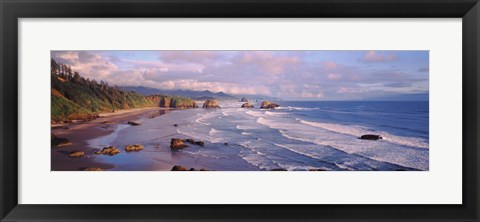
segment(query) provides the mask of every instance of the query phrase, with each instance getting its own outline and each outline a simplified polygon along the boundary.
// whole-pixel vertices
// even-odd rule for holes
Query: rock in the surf
[[[279,107],[279,105],[271,102],[269,101],[263,101],[261,104],[260,110],[261,109],[273,109]]]
[[[173,138],[171,139],[170,148],[173,149],[181,149],[187,147],[188,147],[184,142],[183,140],[175,138]]]
[[[219,104],[218,106],[218,101],[216,100],[206,100],[203,105],[203,108],[220,108]]]
[[[360,136],[359,139],[366,140],[375,140],[384,139],[379,135],[370,134],[367,134]]]
[[[249,102],[247,98],[246,97],[242,97],[240,101],[241,102]]]
[[[253,108],[255,107],[251,104],[247,102],[247,103],[242,104],[241,108]]]

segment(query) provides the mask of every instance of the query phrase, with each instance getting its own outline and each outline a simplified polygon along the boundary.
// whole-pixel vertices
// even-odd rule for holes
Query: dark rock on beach
[[[263,101],[261,104],[260,110],[261,109],[273,109],[279,107],[279,105],[268,101]]]
[[[242,97],[240,101],[241,102],[247,102],[248,103],[249,102],[247,98],[246,97]]]
[[[253,108],[255,107],[251,104],[247,102],[247,103],[242,104],[241,108]]]
[[[367,135],[363,135],[359,137],[359,139],[368,140],[376,140],[383,139],[380,135],[366,134]]]
[[[203,105],[203,108],[220,108],[219,104],[218,106],[218,101],[216,100],[206,100]]]
[[[132,121],[128,121],[127,124],[134,126],[137,126],[142,124],[137,122]]]
[[[170,148],[173,149],[181,149],[187,147],[189,146],[185,145],[184,141],[180,139],[174,138],[171,139]]]
[[[69,146],[73,144],[66,138],[60,138],[56,136],[52,133],[51,136],[51,146],[54,147],[60,147]]]
[[[89,167],[82,170],[85,171],[103,171],[103,169],[102,168],[94,167]]]
[[[80,151],[73,151],[69,153],[68,156],[71,157],[80,157],[84,156],[84,152]]]
[[[209,171],[206,169],[202,168],[199,170],[198,170],[194,168],[186,169],[188,168],[178,165],[174,165],[176,166],[172,167],[171,171]]]
[[[144,146],[140,144],[136,144],[132,145],[126,145],[125,147],[125,151],[128,152],[135,151],[139,151],[144,149]]]
[[[119,149],[113,146],[108,146],[110,147],[104,147],[101,151],[97,151],[94,153],[98,155],[100,154],[112,156],[117,154],[121,152]]]
[[[175,166],[170,170],[173,171],[187,171],[187,167],[186,169],[185,167],[176,165],[177,166]]]

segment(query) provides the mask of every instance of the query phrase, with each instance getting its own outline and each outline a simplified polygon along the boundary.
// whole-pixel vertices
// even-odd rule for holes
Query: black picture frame
[[[479,142],[478,138],[479,116],[479,44],[480,6],[477,0],[272,0],[144,0],[140,1],[130,0],[111,1],[107,0],[0,0],[1,29],[0,80],[1,85],[0,96],[0,178],[0,217],[2,221],[150,221],[154,220],[163,221],[261,221],[265,220],[280,221],[469,221],[479,221]],[[463,204],[459,205],[34,205],[18,204],[18,88],[18,18],[85,18],[181,17],[193,18],[198,17],[224,18],[231,17],[280,18],[346,17],[375,18],[462,18],[463,52],[462,95],[463,121]]]

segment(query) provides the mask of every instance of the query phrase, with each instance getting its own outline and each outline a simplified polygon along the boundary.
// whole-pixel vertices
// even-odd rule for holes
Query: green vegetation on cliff
[[[56,122],[77,119],[91,119],[96,117],[99,112],[110,112],[119,109],[125,109],[152,106],[160,106],[160,102],[162,98],[168,98],[168,97],[160,95],[145,96],[134,92],[125,92],[116,87],[109,86],[108,83],[102,81],[98,83],[94,80],[86,79],[73,70],[67,65],[59,63],[52,59],[51,62],[51,121]],[[179,108],[194,108],[191,103],[195,104],[192,99],[178,97],[176,100],[169,98],[171,102],[168,107]]]

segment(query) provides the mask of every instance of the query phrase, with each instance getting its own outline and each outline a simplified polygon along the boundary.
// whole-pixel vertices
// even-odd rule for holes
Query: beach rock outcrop
[[[172,167],[171,171],[209,171],[206,169],[202,168],[198,170],[194,168],[186,169],[188,168],[178,165],[174,165],[176,166]]]
[[[51,146],[53,147],[57,147],[57,148],[61,147],[73,145],[72,144],[67,138],[62,138],[55,136],[52,132],[51,137]]]
[[[187,167],[186,169],[185,167],[176,165],[177,166],[175,166],[170,170],[173,171],[187,171]]]
[[[273,109],[279,107],[279,105],[271,102],[269,101],[263,101],[261,104],[260,110],[261,109]]]
[[[195,102],[195,101],[189,98],[173,97],[170,101],[170,107],[173,108],[185,109],[192,108],[198,108],[198,107]]]
[[[203,108],[220,108],[219,104],[218,106],[218,101],[216,100],[206,100],[203,105]]]
[[[196,141],[193,139],[187,139],[183,141],[186,142],[187,142],[191,144],[200,146],[204,146],[206,144],[202,141]]]
[[[195,102],[195,101],[189,98],[177,97],[162,97],[162,98],[159,105],[160,107],[169,108],[187,109],[188,108],[198,108],[198,106]]]
[[[240,101],[241,102],[247,102],[248,103],[249,102],[247,98],[246,97],[242,97]]]
[[[84,152],[80,151],[73,151],[69,153],[68,156],[71,157],[80,157],[84,156]]]
[[[173,149],[181,149],[187,147],[189,147],[183,142],[185,141],[180,139],[174,138],[171,139],[170,148]]]
[[[253,108],[255,107],[251,104],[247,102],[247,103],[242,104],[241,108]]]
[[[166,97],[162,97],[160,101],[160,107],[169,108],[170,106],[170,98]]]
[[[370,140],[376,140],[383,139],[380,135],[366,134],[361,136],[357,139]]]
[[[125,146],[125,150],[126,152],[139,151],[144,149],[144,146],[140,144],[135,144],[133,145],[127,145]]]
[[[112,156],[117,154],[121,152],[119,149],[113,146],[108,146],[110,147],[104,147],[101,151],[97,151],[94,153],[98,155],[100,154]]]
[[[85,171],[103,171],[103,169],[102,168],[94,167],[89,167],[82,170]]]
[[[132,121],[128,121],[127,124],[134,126],[142,125],[140,124],[142,123]]]

